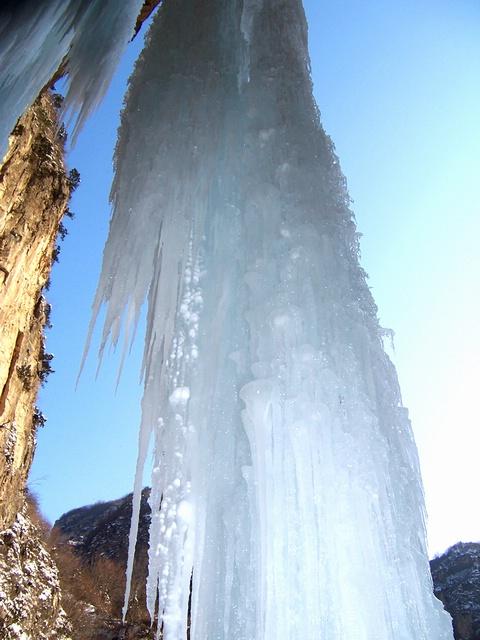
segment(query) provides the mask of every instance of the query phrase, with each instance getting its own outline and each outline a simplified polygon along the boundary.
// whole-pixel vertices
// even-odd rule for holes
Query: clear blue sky
[[[478,119],[480,99],[480,6],[476,0],[405,0],[398,2],[347,0],[306,0],[315,91],[325,128],[333,138],[349,186],[362,239],[362,264],[368,270],[382,325],[396,330],[394,359],[420,451],[429,514],[431,553],[439,552],[460,539],[480,540],[477,477],[480,421],[476,402],[480,368],[479,238],[480,130]],[[105,101],[86,126],[75,149],[69,154],[69,164],[80,170],[83,183],[74,196],[71,209],[77,214],[63,247],[59,265],[55,266],[50,297],[54,327],[48,334],[48,349],[55,354],[54,373],[41,394],[40,405],[49,419],[41,433],[29,484],[39,494],[45,515],[52,520],[73,507],[118,497],[132,490],[141,390],[138,381],[141,338],[115,394],[115,357],[109,357],[95,382],[96,358],[92,353],[77,390],[75,384],[109,221],[108,193],[112,172],[111,159],[126,80],[142,44],[143,34],[129,47]]]

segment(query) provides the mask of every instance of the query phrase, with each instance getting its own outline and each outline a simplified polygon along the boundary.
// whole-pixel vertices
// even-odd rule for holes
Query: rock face
[[[452,547],[443,555],[434,559],[430,562],[434,586],[435,594],[443,603],[446,610],[452,615],[455,640],[480,640],[480,543],[465,543],[459,542]]]
[[[71,511],[61,516],[54,524],[54,530],[58,531],[70,546],[74,546],[77,553],[86,561],[91,564],[97,558],[102,557],[117,561],[125,567],[128,553],[128,536],[130,524],[132,505],[132,493],[122,498],[115,500],[83,507]],[[137,563],[142,561],[148,547],[148,529],[150,521],[150,509],[148,503],[149,489],[144,489],[142,494],[141,513],[137,546]]]
[[[46,91],[19,121],[10,139],[9,149],[0,168],[0,505],[0,531],[12,525],[23,504],[23,491],[35,448],[35,430],[44,421],[34,406],[39,385],[50,369],[50,356],[44,352],[43,328],[48,319],[49,307],[41,294],[50,274],[52,262],[56,255],[56,239],[60,222],[70,197],[70,182],[65,170],[63,158],[63,143],[57,134],[58,120],[52,97]]]
[[[63,159],[63,139],[58,134],[58,120],[53,97],[46,91],[19,121],[10,139],[9,149],[0,167],[0,583],[0,638],[7,640],[38,640],[69,637],[65,615],[61,607],[60,588],[57,569],[42,539],[42,532],[30,519],[31,508],[25,503],[25,485],[34,452],[36,428],[43,425],[44,418],[34,405],[39,386],[49,373],[51,356],[44,351],[43,326],[48,323],[49,307],[42,294],[57,252],[56,240],[60,222],[67,207],[71,189],[71,180],[66,174]]]
[[[41,532],[29,519],[26,507],[16,517],[11,527],[0,534],[0,637],[4,640],[26,640],[32,637],[36,640],[65,639],[70,638],[70,628],[61,605],[60,588],[57,568],[41,540]]]

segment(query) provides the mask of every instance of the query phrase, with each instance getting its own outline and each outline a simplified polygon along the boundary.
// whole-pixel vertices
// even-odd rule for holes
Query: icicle
[[[311,88],[305,20],[300,0],[166,0],[155,19],[130,84],[116,152],[116,174],[112,190],[113,216],[94,310],[107,306],[102,345],[117,338],[123,312],[133,321],[148,294],[147,328],[144,355],[145,389],[128,573],[130,580],[146,438],[152,430],[154,441],[147,604],[153,622],[158,615],[157,636],[177,640],[185,637],[191,576],[191,640],[246,640],[452,640],[451,622],[433,595],[426,552],[422,489],[415,447],[393,366],[383,350],[376,309],[358,261],[358,241],[345,185],[332,144],[321,127]]]
[[[239,68],[238,78],[239,90],[241,91],[245,85],[250,81],[250,50],[252,31],[256,13],[260,11],[262,4],[259,0],[244,0],[242,10],[240,25],[241,32],[244,39],[244,56]]]
[[[134,488],[132,500],[132,512],[129,535],[128,558],[126,572],[126,585],[123,609],[122,610],[122,619],[125,621],[129,603],[136,545],[138,533],[140,509],[141,503],[141,496],[143,485],[143,476],[146,458],[148,451],[152,430],[151,423],[142,422],[139,433],[138,452],[134,483]]]
[[[5,150],[8,136],[18,118],[32,103],[60,68],[69,75],[65,107],[68,116],[75,119],[73,141],[88,116],[104,95],[123,50],[132,34],[143,0],[43,0],[28,0],[23,2],[9,3],[0,8],[0,153]]]

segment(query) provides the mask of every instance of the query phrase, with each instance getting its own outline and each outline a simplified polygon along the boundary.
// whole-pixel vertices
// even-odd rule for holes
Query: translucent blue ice
[[[50,81],[61,65],[68,75],[68,86],[65,105],[67,114],[75,118],[74,139],[88,115],[97,105],[104,95],[122,52],[132,34],[143,0],[25,0],[0,7],[0,157],[5,152],[8,136],[20,116],[33,102],[41,91]]]

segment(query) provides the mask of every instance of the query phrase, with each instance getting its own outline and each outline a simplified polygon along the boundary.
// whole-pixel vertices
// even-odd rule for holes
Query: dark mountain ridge
[[[434,585],[435,594],[443,603],[447,611],[451,614],[453,621],[455,640],[480,640],[480,542],[458,542],[450,548],[442,555],[431,560],[430,564]]]
[[[55,522],[54,527],[68,543],[76,548],[77,553],[90,563],[101,556],[125,564],[128,551],[128,537],[132,505],[132,493],[122,498],[107,502],[101,502],[75,509],[63,515]],[[148,529],[150,521],[150,508],[148,504],[149,489],[144,489],[142,494],[139,533],[137,541],[137,560],[141,559],[148,547]]]

